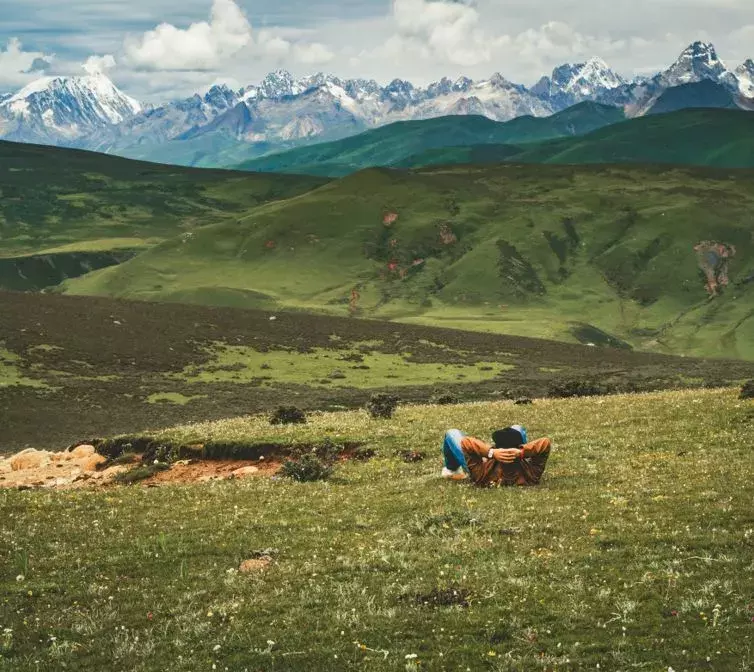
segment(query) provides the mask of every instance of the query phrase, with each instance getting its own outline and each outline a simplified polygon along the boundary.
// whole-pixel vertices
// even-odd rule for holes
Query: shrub
[[[392,417],[399,402],[398,398],[388,394],[377,394],[372,397],[365,407],[373,418],[379,418],[388,419]]]
[[[604,389],[598,384],[590,381],[578,380],[565,380],[563,381],[557,381],[552,383],[549,388],[549,396],[554,397],[574,397],[597,396],[605,393]]]
[[[280,406],[273,414],[270,419],[270,424],[274,425],[293,424],[306,424],[306,414],[300,409],[294,406],[288,407]]]
[[[451,394],[444,394],[437,396],[434,403],[437,405],[454,405],[459,403],[458,398]]]
[[[150,478],[159,472],[168,470],[170,468],[168,464],[158,463],[159,464],[143,465],[137,466],[124,473],[118,474],[113,478],[113,482],[123,485],[130,485]]]
[[[754,398],[754,379],[750,380],[743,385],[740,394],[740,399],[750,399]]]
[[[280,474],[284,477],[293,479],[300,482],[309,482],[327,480],[333,473],[333,466],[323,461],[314,454],[310,453],[305,455],[298,460],[289,460],[284,463],[281,469]]]

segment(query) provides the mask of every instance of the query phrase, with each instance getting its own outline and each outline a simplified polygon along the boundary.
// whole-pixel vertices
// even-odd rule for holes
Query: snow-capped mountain
[[[645,115],[668,89],[708,80],[729,90],[737,106],[754,110],[754,62],[750,59],[731,72],[718,56],[713,45],[697,41],[684,50],[673,65],[653,77],[627,81],[597,57],[577,64],[563,64],[530,88],[511,82],[499,73],[479,82],[465,77],[454,80],[444,78],[423,88],[398,78],[384,86],[370,79],[343,79],[321,72],[298,80],[282,69],[271,73],[260,82],[235,91],[224,85],[214,86],[205,93],[156,105],[142,105],[122,92],[104,75],[39,79],[15,94],[0,94],[0,138],[80,147],[141,158],[192,163],[201,160],[203,165],[212,165],[216,155],[234,156],[249,151],[266,152],[299,144],[335,139],[396,121],[425,119],[446,115],[481,115],[502,122],[524,115],[546,116],[587,100],[622,107],[628,116]]]
[[[584,63],[562,65],[554,69],[551,77],[543,77],[531,90],[534,94],[551,103],[555,107],[560,109],[587,100],[594,100],[601,96],[626,84],[625,80],[611,69],[602,59],[593,58]]]
[[[140,103],[123,93],[104,75],[74,77],[42,78],[33,82],[0,103],[5,117],[15,124],[15,129],[5,135],[11,139],[60,140],[75,140],[104,127],[119,124],[142,110]]]
[[[742,95],[748,98],[754,98],[754,60],[748,59],[734,71],[738,81],[739,90]]]
[[[740,80],[737,74],[728,70],[724,62],[718,56],[714,45],[697,41],[687,47],[669,68],[653,77],[622,88],[620,92],[623,97],[619,102],[625,105],[628,116],[638,116],[648,113],[666,90],[683,85],[708,81],[718,83],[734,94],[742,93]]]
[[[735,85],[735,75],[729,71],[724,63],[719,58],[713,44],[697,41],[685,49],[674,64],[660,75],[660,80],[664,86],[670,87],[707,80],[718,81],[722,84]]]

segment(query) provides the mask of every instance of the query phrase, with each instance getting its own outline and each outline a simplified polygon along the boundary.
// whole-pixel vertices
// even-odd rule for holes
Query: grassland
[[[401,407],[392,421],[373,422],[362,412],[322,413],[305,426],[273,428],[260,417],[173,429],[165,437],[297,441],[358,436],[378,452],[370,462],[343,464],[329,483],[302,484],[265,478],[187,486],[131,487],[94,491],[0,491],[0,570],[0,669],[14,672],[106,669],[140,671],[249,670],[584,670],[748,670],[754,665],[751,646],[754,532],[751,504],[754,475],[750,438],[754,408],[731,391],[711,390],[540,402],[524,409],[503,402],[441,407]],[[556,446],[539,488],[479,490],[439,479],[439,443],[446,428],[456,425],[485,438],[500,423],[521,420],[534,435],[550,434]],[[266,552],[274,562],[259,573],[239,574],[240,562]],[[426,454],[427,460],[406,465],[398,455],[409,448]]]
[[[575,138],[563,138],[534,143],[514,145],[508,144],[447,147],[429,150],[402,160],[395,165],[399,167],[413,168],[443,164],[492,163],[503,162],[549,164],[665,164],[741,168],[754,168],[754,149],[751,141],[754,118],[749,112],[739,110],[711,109],[686,109],[681,111],[642,117],[609,126]]]
[[[754,117],[748,112],[737,109],[684,109],[626,120],[622,110],[585,102],[546,119],[524,117],[502,124],[479,117],[451,117],[394,124],[342,140],[294,149],[243,163],[238,167],[244,170],[280,172],[341,177],[371,167],[417,168],[435,165],[500,163],[575,164],[665,164],[741,168],[754,168],[754,149],[751,141]]]
[[[397,394],[403,401],[427,403],[445,393],[462,400],[490,400],[556,394],[563,385],[577,380],[606,392],[698,386],[738,385],[754,376],[754,363],[702,360],[430,327],[298,313],[257,311],[40,294],[0,293],[0,454],[27,447],[59,449],[79,440],[124,433],[137,434],[185,422],[215,420],[271,410],[280,405],[295,405],[307,410],[359,407],[378,391]]]
[[[259,206],[236,220],[200,228],[190,239],[174,238],[119,266],[94,272],[60,287],[67,293],[271,309],[287,308],[452,326],[589,343],[598,337],[580,337],[594,328],[641,349],[691,355],[754,358],[752,303],[754,265],[750,221],[754,200],[754,172],[661,167],[495,165],[434,168],[413,172],[375,169],[358,173],[295,198]],[[735,255],[727,261],[730,284],[711,300],[695,247],[706,240],[735,247]]]
[[[179,235],[189,235],[198,226],[232,220],[259,204],[296,195],[323,184],[322,179],[267,175],[245,175],[223,171],[204,171],[137,162],[83,151],[0,142],[0,229],[2,233],[0,248],[0,282],[13,275],[10,265],[27,263],[30,255],[63,258],[76,253],[97,253],[142,249]]]
[[[241,163],[237,169],[261,172],[276,172],[341,177],[363,169],[379,166],[385,167],[401,165],[412,155],[449,146],[526,143],[568,136],[578,136],[625,119],[623,111],[618,108],[586,102],[546,118],[526,116],[502,123],[474,115],[458,115],[418,121],[398,122],[343,139],[295,149]]]

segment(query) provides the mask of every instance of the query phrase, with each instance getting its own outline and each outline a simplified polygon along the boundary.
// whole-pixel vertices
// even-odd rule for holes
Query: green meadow
[[[291,443],[357,440],[376,451],[369,462],[342,462],[329,482],[302,483],[266,476],[193,485],[111,487],[100,491],[0,491],[0,601],[0,669],[9,671],[82,670],[474,670],[749,670],[754,664],[751,650],[754,530],[751,506],[754,476],[750,437],[754,408],[729,389],[563,400],[537,400],[533,406],[515,407],[511,402],[400,407],[392,420],[373,420],[363,411],[313,414],[307,425],[272,427],[262,415],[180,426],[155,436],[184,442],[227,441]],[[495,428],[514,421],[524,422],[532,436],[549,435],[555,444],[541,487],[485,490],[440,479],[440,444],[444,430],[455,425],[484,438]],[[272,561],[255,573],[239,573],[241,562],[262,556]],[[407,451],[419,452],[425,459],[407,464],[402,456]]]

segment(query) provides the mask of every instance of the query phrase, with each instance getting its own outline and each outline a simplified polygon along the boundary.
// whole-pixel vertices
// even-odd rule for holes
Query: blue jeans
[[[445,467],[452,471],[456,471],[461,466],[465,472],[469,473],[469,469],[461,446],[461,440],[466,435],[456,429],[451,429],[445,435],[443,447],[443,454],[445,463]]]

